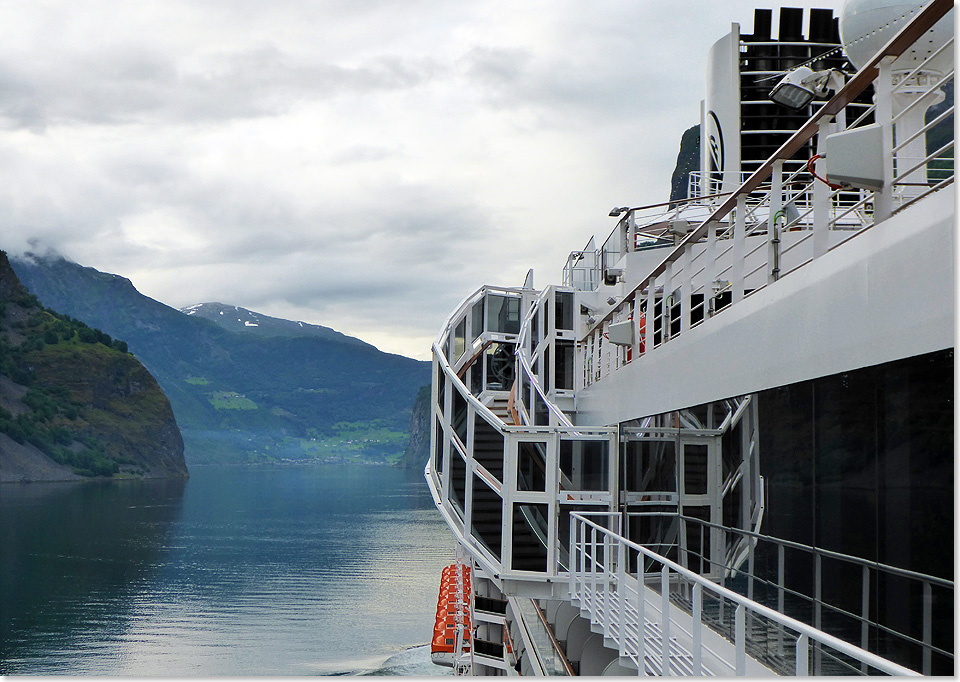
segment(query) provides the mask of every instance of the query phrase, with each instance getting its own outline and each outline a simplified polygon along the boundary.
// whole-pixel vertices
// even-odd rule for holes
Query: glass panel
[[[471,316],[472,338],[475,341],[483,333],[483,321],[484,299],[482,299],[472,306]]]
[[[574,372],[574,343],[570,341],[561,341],[557,340],[555,345],[556,349],[555,388],[558,390],[573,390]]]
[[[534,410],[534,425],[541,426],[549,426],[550,420],[549,410],[545,402],[537,391],[533,390]]]
[[[450,474],[451,478],[451,483],[448,498],[455,507],[460,513],[461,517],[463,516],[465,505],[466,464],[458,451],[451,444],[451,470]]]
[[[707,573],[717,567],[712,567],[710,559],[710,529],[706,525],[691,521],[684,521],[686,533],[687,566],[698,573]],[[709,522],[710,518],[710,507],[704,506],[684,506],[681,512],[686,516]]]
[[[467,444],[467,401],[462,395],[459,390],[453,390],[453,411],[451,425],[463,445]]]
[[[486,349],[486,388],[493,390],[509,390],[513,383],[515,374],[515,344],[503,343],[494,343]]]
[[[443,469],[443,447],[445,440],[445,435],[441,421],[439,419],[436,421],[435,444],[435,469],[438,473],[442,473]]]
[[[548,393],[551,389],[550,352],[552,346],[548,345],[544,348],[543,355],[543,372],[542,385],[545,392]]]
[[[707,493],[708,463],[708,446],[704,444],[692,444],[688,443],[683,445],[684,481],[684,493],[689,494],[701,495]]]
[[[573,330],[573,324],[574,316],[573,312],[574,302],[574,297],[572,292],[555,292],[555,326],[557,330]]]
[[[521,403],[529,415],[530,412],[530,398],[529,398],[532,386],[525,371],[521,375],[521,389],[519,397]]]
[[[548,509],[548,504],[514,504],[513,509],[513,535],[511,569],[545,572],[547,567]]]
[[[519,298],[494,295],[488,295],[487,300],[487,330],[497,332],[514,334],[519,332],[520,316],[520,302]]]
[[[483,381],[484,373],[483,369],[484,365],[484,359],[482,355],[478,360],[471,365],[468,371],[469,377],[469,383],[471,392],[474,396],[478,396],[483,392],[484,388]]]
[[[492,474],[502,483],[503,479],[504,436],[481,416],[477,414],[474,420],[474,427],[472,455],[474,460],[480,464]]]
[[[472,535],[482,543],[499,561],[501,557],[503,502],[499,495],[486,484],[480,477],[475,475],[473,481],[471,521],[472,527]]]
[[[466,322],[465,318],[459,321],[455,328],[454,343],[453,348],[454,352],[453,363],[457,362],[461,357],[465,350],[465,334]]]
[[[540,309],[538,309],[536,313],[532,316],[531,323],[531,353],[534,352],[539,344],[540,314]]]
[[[560,445],[560,469],[565,481],[561,487],[572,490],[608,490],[609,457],[609,442],[605,440],[570,440],[562,439]]]
[[[444,373],[438,364],[436,371],[438,385],[437,396],[437,404],[441,412],[443,412],[445,408],[445,388],[446,378]]]
[[[517,490],[525,491],[546,492],[546,473],[545,469],[547,442],[518,442],[517,472]]]

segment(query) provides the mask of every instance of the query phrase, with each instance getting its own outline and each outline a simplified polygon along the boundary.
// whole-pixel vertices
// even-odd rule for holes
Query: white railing
[[[433,346],[435,373],[431,396],[432,420],[431,458],[426,464],[425,475],[434,500],[452,532],[486,570],[502,579],[539,581],[566,572],[566,550],[559,538],[558,526],[561,504],[586,504],[609,510],[616,485],[615,453],[618,433],[617,427],[573,427],[567,421],[555,426],[508,425],[464,384],[464,373],[481,354],[487,340],[516,344],[518,335],[495,330],[472,330],[473,308],[487,297],[510,295],[524,299],[536,295],[536,291],[484,287],[464,299],[446,321]],[[572,486],[561,461],[562,448],[586,447],[586,443],[599,443],[604,449],[602,482]],[[538,569],[514,567],[514,524],[511,516],[516,508],[530,528],[534,541],[542,545],[545,558]],[[542,474],[536,489],[529,489],[519,472],[520,448],[525,442],[542,446]],[[475,528],[479,513],[499,513],[502,523],[485,537]],[[482,452],[478,443],[477,430],[500,441],[491,449],[488,442]],[[542,519],[533,511],[542,508]],[[454,342],[461,333],[462,344]]]
[[[949,122],[955,108],[948,106],[929,121],[907,125],[909,134],[900,134],[894,147],[894,129],[909,116],[922,119],[918,108],[935,100],[941,87],[954,81],[953,69],[932,77],[927,72],[953,54],[953,38],[909,73],[893,75],[891,64],[953,7],[949,0],[933,0],[766,162],[683,239],[656,268],[625,294],[617,304],[588,326],[581,342],[596,351],[596,371],[585,376],[587,386],[617,370],[616,347],[605,338],[611,321],[628,310],[645,309],[646,329],[634,336],[633,358],[641,355],[639,340],[645,330],[645,352],[665,343],[783,277],[822,256],[865,229],[950,184],[954,181],[953,137]],[[784,166],[796,167],[795,155],[817,134],[821,146],[828,135],[860,126],[872,114],[880,127],[884,148],[883,190],[875,192],[866,189],[832,188],[824,181],[812,178],[805,160],[799,170],[784,172]],[[877,88],[877,103],[851,123],[844,123],[846,107],[872,83]],[[949,139],[931,152],[920,151],[931,131],[949,129]],[[894,115],[892,99],[906,92],[914,102]],[[770,189],[760,198],[758,191],[767,183]]]
[[[813,674],[837,674],[839,668],[849,672],[859,672],[859,665],[881,674],[912,676],[917,673],[773,610],[709,580],[597,523],[595,514],[572,514],[571,520],[569,589],[571,596],[603,630],[604,636],[614,640],[622,660],[627,659],[641,671],[645,671],[651,659],[659,663],[660,670],[667,671],[676,666],[675,659],[689,659],[689,674],[743,675],[757,673],[756,663],[750,655],[747,631],[748,620],[767,624],[781,633],[794,649],[795,663],[792,673],[798,676]],[[717,643],[716,633],[706,622],[705,615],[712,605],[734,610],[733,637],[729,648]],[[672,602],[671,595],[689,595],[690,609],[681,609]],[[824,658],[831,658],[838,667],[822,663]],[[814,669],[810,668],[811,655],[815,652]],[[635,572],[628,569],[634,560],[637,566]]]

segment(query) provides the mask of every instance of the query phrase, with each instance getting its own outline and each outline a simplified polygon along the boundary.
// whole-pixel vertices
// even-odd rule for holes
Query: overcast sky
[[[644,0],[189,0],[7,0],[0,4],[0,248],[12,253],[53,250],[81,264],[129,277],[140,292],[174,307],[217,301],[335,328],[389,351],[425,360],[441,323],[460,299],[483,283],[519,286],[530,267],[538,287],[558,281],[567,253],[613,228],[610,207],[666,201],[682,131],[698,123],[707,49],[738,21],[746,33],[753,29],[753,3],[740,1]],[[839,0],[791,5],[839,8]]]

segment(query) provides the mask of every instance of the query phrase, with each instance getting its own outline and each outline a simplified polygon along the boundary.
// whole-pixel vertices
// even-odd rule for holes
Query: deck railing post
[[[626,562],[627,550],[626,545],[622,540],[618,542],[617,591],[617,599],[619,620],[618,627],[618,654],[621,658],[625,656],[626,652],[626,610],[627,596],[626,583],[627,569]]]
[[[693,249],[692,244],[688,244],[684,249],[681,259],[682,276],[680,279],[681,283],[680,290],[680,334],[684,333],[689,329],[692,313],[693,300],[692,297],[692,253]]]
[[[777,159],[773,165],[771,178],[772,186],[770,196],[769,214],[767,227],[768,235],[767,262],[767,284],[772,283],[779,279],[780,273],[779,259],[780,249],[780,236],[779,223],[783,201],[782,192],[783,170],[783,159]]]
[[[571,599],[577,599],[577,573],[578,549],[576,543],[576,538],[577,528],[579,524],[577,520],[571,516],[569,527],[569,551],[568,556],[569,578],[568,580]]]
[[[927,581],[923,581],[923,588],[923,658],[922,669],[923,675],[931,675],[932,653],[931,647],[932,641],[932,585]]]
[[[812,225],[813,259],[819,258],[829,250],[829,233],[831,198],[831,189],[825,182],[813,181],[813,216]],[[818,146],[818,153],[823,154],[826,137],[837,129],[837,125],[822,119],[819,123]]]
[[[740,194],[737,198],[734,227],[732,254],[731,283],[731,295],[732,303],[736,303],[742,300],[745,294],[744,275],[745,271],[746,231],[746,194]]]
[[[778,560],[777,597],[777,609],[779,613],[784,613],[785,581],[785,546],[778,542]],[[784,631],[783,626],[781,623],[778,627],[778,643],[777,650],[778,654],[782,656],[784,652],[783,647],[783,639]]]
[[[702,666],[702,584],[696,583],[693,588],[692,602],[693,606],[693,664],[694,674],[701,677],[703,673]]]
[[[814,627],[818,630],[822,630],[822,560],[821,553],[815,553],[814,568]],[[822,648],[819,642],[814,642],[814,674],[819,676],[821,668],[821,656]]]
[[[895,179],[893,144],[893,118],[892,103],[893,97],[892,64],[895,60],[895,56],[887,56],[882,59],[878,65],[878,76],[874,83],[876,93],[875,98],[877,103],[875,111],[875,119],[881,128],[881,157],[883,161],[883,188],[874,194],[874,224],[881,222],[891,215],[893,208],[893,183]]]
[[[745,631],[745,607],[742,603],[737,606],[735,613],[735,637],[736,659],[736,676],[744,676],[746,672]]]
[[[869,628],[870,606],[869,600],[870,594],[870,567],[865,564],[862,568],[862,595],[861,616],[862,620],[861,627],[861,648],[865,650],[869,650]],[[865,675],[867,672],[867,666],[866,662],[861,662],[861,670]]]
[[[654,347],[655,312],[656,290],[656,277],[650,277],[647,286],[647,304],[645,316],[644,341],[644,353],[651,351]]]
[[[662,669],[661,674],[665,676],[670,675],[669,656],[671,606],[669,596],[669,566],[663,565],[661,572],[661,612],[662,620],[661,635],[662,639],[661,644]]]
[[[801,634],[798,639],[796,645],[796,676],[801,677],[809,676],[809,665],[808,636],[805,634]]]
[[[663,342],[667,342],[671,338],[673,298],[674,284],[675,261],[667,262],[664,278],[662,308],[661,337]]]
[[[596,613],[597,605],[597,581],[598,567],[596,527],[591,525],[591,568],[590,610],[591,613]]]
[[[644,572],[644,557],[642,553],[638,553],[637,582],[637,602],[636,607],[638,616],[637,633],[638,631],[637,654],[638,675],[645,675],[645,595]]]
[[[714,291],[713,286],[718,279],[716,263],[717,259],[717,245],[718,221],[711,221],[709,225],[707,243],[705,256],[706,260],[703,277],[704,287],[704,300],[703,319],[710,317],[715,312],[713,302]]]

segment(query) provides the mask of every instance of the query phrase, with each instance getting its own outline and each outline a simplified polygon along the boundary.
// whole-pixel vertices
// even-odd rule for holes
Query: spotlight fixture
[[[622,213],[627,212],[631,209],[625,206],[623,207],[615,207],[607,214],[611,217],[619,217]]]
[[[789,71],[773,89],[768,96],[776,103],[794,110],[800,110],[807,106],[815,97],[825,97],[830,90],[836,90],[843,86],[844,80],[843,73],[835,69],[816,71],[804,66]]]

